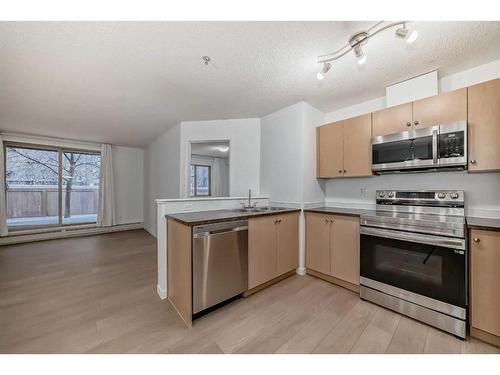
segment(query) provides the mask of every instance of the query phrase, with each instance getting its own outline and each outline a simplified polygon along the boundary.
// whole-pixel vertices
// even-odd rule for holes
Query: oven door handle
[[[360,229],[360,234],[385,238],[387,238],[431,245],[461,250],[465,250],[465,240],[463,239],[450,238],[416,233],[412,233],[383,229],[362,226]]]

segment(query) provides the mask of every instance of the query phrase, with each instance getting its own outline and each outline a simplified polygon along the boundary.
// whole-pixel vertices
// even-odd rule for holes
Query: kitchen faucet
[[[251,189],[249,189],[248,194],[248,204],[244,203],[245,202],[240,202],[243,206],[244,209],[251,209],[256,207],[257,203],[258,202],[251,203]]]

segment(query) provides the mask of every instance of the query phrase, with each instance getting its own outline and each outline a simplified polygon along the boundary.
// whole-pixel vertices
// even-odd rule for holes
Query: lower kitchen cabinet
[[[310,212],[306,212],[306,267],[309,273],[336,283],[355,291],[359,291],[359,217],[355,216],[326,214]]]
[[[299,212],[250,218],[248,221],[248,237],[249,245],[248,250],[249,284],[249,289],[255,288],[288,272],[296,269],[298,265],[299,237]]]
[[[491,343],[495,345],[500,346],[500,263],[500,232],[470,229],[470,289],[471,335],[480,339]]]

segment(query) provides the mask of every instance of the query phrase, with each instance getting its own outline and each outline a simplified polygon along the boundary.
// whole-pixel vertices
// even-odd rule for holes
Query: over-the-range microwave
[[[441,170],[463,170],[467,168],[467,121],[460,121],[454,123],[439,125],[392,134],[372,137],[372,171],[378,174],[405,172],[421,172]]]

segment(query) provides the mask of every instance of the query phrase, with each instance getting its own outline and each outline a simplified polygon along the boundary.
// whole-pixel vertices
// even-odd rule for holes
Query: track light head
[[[331,64],[329,62],[325,62],[321,71],[317,73],[317,79],[319,80],[323,80],[326,74],[328,73],[331,68]]]
[[[358,64],[361,65],[365,63],[367,59],[367,57],[362,48],[360,45],[356,45],[354,48],[354,53],[356,57],[357,61]]]
[[[403,24],[403,26],[397,29],[395,33],[396,37],[405,40],[409,44],[413,43],[418,37],[418,32],[415,30],[409,30],[406,26],[406,24]]]

